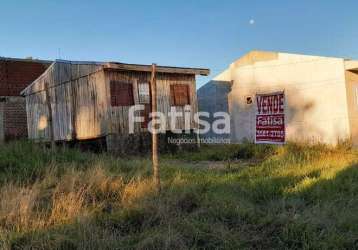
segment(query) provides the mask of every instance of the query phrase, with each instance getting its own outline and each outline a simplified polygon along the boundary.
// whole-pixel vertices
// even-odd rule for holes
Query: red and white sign
[[[262,94],[257,94],[256,97],[257,110],[256,113],[256,132],[255,143],[262,143],[281,144],[285,143],[285,126],[284,107],[285,105],[284,92],[276,92],[278,93]]]

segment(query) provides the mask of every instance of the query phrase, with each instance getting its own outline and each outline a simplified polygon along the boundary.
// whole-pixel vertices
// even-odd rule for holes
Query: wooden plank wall
[[[171,105],[170,104],[170,84],[185,84],[189,85],[190,91],[190,100],[192,111],[190,119],[191,128],[196,128],[193,118],[195,112],[197,112],[197,102],[196,95],[195,76],[193,75],[158,73],[156,77],[157,83],[158,111],[167,114],[170,112]],[[136,72],[106,71],[106,85],[110,86],[110,81],[114,80],[123,82],[132,83],[133,87],[135,103],[138,104],[138,90],[137,84],[143,82],[150,82],[150,72]],[[108,113],[108,134],[128,134],[129,130],[128,121],[128,113],[129,107],[113,107],[109,106]],[[182,118],[177,120],[176,128],[184,129],[184,119]],[[134,131],[137,132],[146,132],[147,128],[141,128],[140,124],[136,123]],[[166,127],[168,131],[170,128],[170,120],[168,116],[166,116]],[[175,110],[184,114],[184,107],[177,106]],[[110,104],[110,97],[109,88],[108,86],[107,95],[108,101]]]
[[[48,109],[46,104],[45,83],[46,82],[52,83],[54,78],[53,76],[55,68],[55,64],[54,63],[47,69],[46,73],[41,76],[27,89],[26,100],[27,119],[28,129],[28,136],[30,139],[41,140],[49,140],[48,112]]]
[[[102,70],[94,74],[91,74],[87,77],[81,78],[74,83],[75,90],[76,94],[75,112],[76,114],[75,119],[77,139],[88,139],[100,137],[106,135],[107,129],[106,121],[107,119],[107,109],[108,105],[107,98],[107,89],[104,80],[104,74]]]
[[[46,72],[46,73],[36,80],[34,84],[27,89],[26,100],[29,138],[39,140],[49,141],[48,112],[48,108],[46,104],[45,83],[49,83],[49,92],[51,104],[54,130],[54,139],[58,141],[75,139],[88,139],[100,137],[109,134],[118,134],[127,135],[129,131],[128,117],[129,107],[111,107],[110,103],[110,81],[114,80],[131,83],[133,84],[133,91],[135,103],[138,103],[138,91],[137,84],[141,82],[150,82],[150,72],[120,71],[103,71],[102,66],[95,64],[74,64],[63,62],[54,62]],[[193,115],[197,110],[195,75],[157,73],[157,81],[158,111],[168,114],[170,111],[170,84],[188,84],[190,87],[190,101],[192,109],[191,122],[191,128],[195,128],[196,125],[193,120]],[[135,127],[135,132],[145,132],[148,130],[137,123]],[[178,120],[176,127],[184,130],[184,118]],[[184,113],[184,107],[176,107],[177,111]],[[170,130],[170,120],[167,116],[167,130]]]
[[[51,103],[54,131],[54,139],[58,141],[61,140],[71,140],[76,133],[77,139],[85,139],[96,138],[106,133],[103,117],[105,119],[107,106],[106,91],[104,81],[104,75],[100,65],[91,64],[85,65],[55,62],[44,75],[39,78],[28,90],[28,94],[26,98],[29,138],[39,140],[49,140],[48,114],[48,107],[46,106],[45,81],[49,83],[49,94]]]

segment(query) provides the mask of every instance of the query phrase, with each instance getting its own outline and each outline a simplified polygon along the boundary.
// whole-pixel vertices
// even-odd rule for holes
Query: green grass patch
[[[176,154],[170,155],[166,155],[165,158],[169,158],[190,161],[218,161],[237,160],[241,159],[245,160],[250,159],[263,159],[275,153],[277,149],[277,146],[269,145],[257,145],[250,143],[245,143],[243,144],[235,144],[213,145],[201,145],[201,147],[195,151],[191,152],[187,151],[182,151]]]
[[[255,145],[251,144],[236,145],[204,146],[195,152],[181,152],[176,155],[161,155],[162,194],[157,195],[153,189],[150,160],[143,158],[120,158],[106,154],[83,153],[75,149],[60,148],[54,153],[38,145],[25,142],[14,142],[1,147],[0,156],[0,248],[7,249],[354,249],[358,247],[358,156],[356,151],[345,144],[334,148],[321,145],[290,144],[282,146]]]

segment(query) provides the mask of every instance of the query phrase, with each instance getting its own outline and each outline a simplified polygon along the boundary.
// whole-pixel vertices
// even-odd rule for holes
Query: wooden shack
[[[123,64],[125,63],[79,62],[57,60],[38,78],[21,92],[26,98],[28,133],[28,138],[39,141],[48,141],[52,138],[56,141],[65,141],[105,139],[108,151],[120,151],[130,147],[134,152],[139,147],[146,147],[145,143],[149,135],[147,126],[151,100],[150,89],[150,82],[152,70],[152,65]],[[197,128],[192,116],[197,110],[196,83],[196,75],[209,75],[209,69],[157,66],[155,71],[157,95],[157,110],[167,115],[173,105],[178,112],[184,112],[184,106],[189,105],[192,111],[190,123],[191,129]],[[144,122],[135,124],[134,134],[129,134],[128,112],[131,105],[142,104],[146,107],[142,114],[145,118]],[[175,128],[184,129],[184,120],[179,118]],[[171,130],[169,119],[167,116],[167,130]]]

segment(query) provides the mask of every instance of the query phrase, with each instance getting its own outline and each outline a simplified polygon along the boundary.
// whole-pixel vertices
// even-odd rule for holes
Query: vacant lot
[[[243,145],[204,147],[197,152],[161,156],[161,170],[163,189],[161,195],[156,195],[153,189],[149,157],[123,159],[104,154],[98,155],[80,152],[74,149],[58,149],[56,153],[26,142],[18,142],[0,147],[0,248],[9,249],[202,249],[283,249],[358,248],[358,153],[344,145],[334,148],[290,144],[282,147]]]

